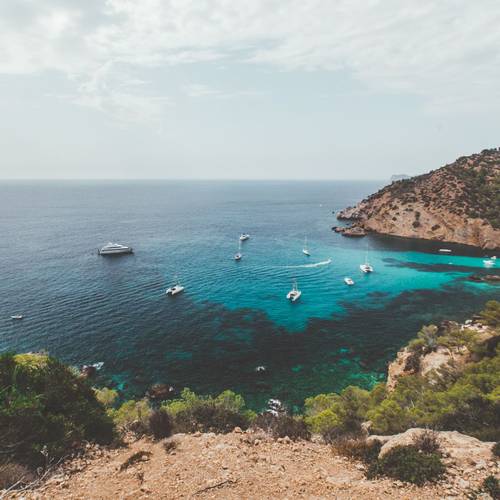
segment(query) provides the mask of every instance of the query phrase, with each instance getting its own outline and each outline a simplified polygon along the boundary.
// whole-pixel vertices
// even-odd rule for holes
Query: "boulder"
[[[449,462],[453,462],[456,466],[463,468],[468,468],[475,465],[489,462],[493,459],[492,448],[495,442],[484,442],[470,436],[454,431],[435,431],[442,452]],[[379,441],[383,444],[378,457],[381,458],[396,446],[405,446],[412,445],[415,439],[428,430],[420,428],[413,428],[402,433],[390,436],[381,436],[373,435],[368,438],[369,442],[375,440]]]

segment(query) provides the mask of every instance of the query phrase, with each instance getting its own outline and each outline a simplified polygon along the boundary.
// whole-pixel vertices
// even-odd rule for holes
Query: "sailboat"
[[[310,253],[307,246],[307,237],[305,237],[303,250],[302,251],[306,256],[310,256]]]
[[[365,273],[369,273],[373,272],[373,268],[369,263],[367,258],[367,254],[365,254],[365,263],[360,265],[360,267],[361,271]]]
[[[300,297],[302,292],[299,289],[298,291],[297,280],[295,279],[294,278],[292,286],[292,290],[289,291],[286,297],[286,298],[292,302],[293,302],[297,301]]]
[[[240,261],[242,257],[241,246],[241,238],[240,238],[238,246],[238,251],[234,256],[234,260],[236,261]]]

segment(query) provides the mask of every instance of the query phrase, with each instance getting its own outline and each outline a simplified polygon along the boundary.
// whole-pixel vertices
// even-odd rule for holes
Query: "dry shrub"
[[[163,446],[166,453],[170,453],[176,449],[178,445],[178,442],[174,440],[167,440],[163,442]]]
[[[36,480],[36,476],[31,470],[24,466],[16,463],[8,462],[0,465],[0,490],[10,488],[15,485],[19,486],[23,486]]]
[[[281,438],[288,437],[293,440],[301,439],[310,440],[310,433],[302,417],[294,417],[286,414],[275,416],[269,413],[265,413],[257,416],[253,422],[253,426],[261,429],[270,434],[275,438]]]
[[[414,437],[413,441],[413,445],[419,450],[424,453],[428,453],[429,454],[434,453],[441,454],[441,450],[438,435],[435,431],[431,430],[426,430]]]
[[[362,461],[363,462],[369,464],[377,460],[382,445],[380,441],[376,440],[372,440],[368,441],[365,439],[358,437],[351,438],[347,437],[341,437],[332,442],[333,451],[340,455]]]
[[[155,439],[161,439],[169,437],[172,435],[173,423],[171,418],[167,411],[161,409],[159,410],[153,410],[149,416],[148,421],[148,426],[149,430]]]

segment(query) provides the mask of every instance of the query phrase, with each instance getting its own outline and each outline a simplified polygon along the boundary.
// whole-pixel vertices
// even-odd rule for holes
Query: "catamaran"
[[[170,287],[166,290],[166,295],[174,296],[175,295],[180,293],[184,291],[184,287],[180,285],[179,281],[176,278],[175,284]]]
[[[310,255],[310,253],[308,249],[307,242],[307,237],[305,237],[303,250],[302,251],[305,255],[309,257]]]
[[[292,290],[289,291],[286,297],[286,298],[292,302],[293,302],[297,301],[300,297],[302,292],[298,289],[297,285],[297,281],[294,279],[293,281]]]
[[[365,263],[364,263],[359,266],[362,272],[366,273],[370,273],[373,272],[373,268],[369,263],[367,257],[367,255],[365,255]]]

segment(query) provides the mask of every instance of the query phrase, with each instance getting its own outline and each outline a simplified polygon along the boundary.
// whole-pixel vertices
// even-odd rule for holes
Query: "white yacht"
[[[133,253],[133,248],[123,245],[109,242],[109,243],[103,246],[99,251],[99,255],[112,255],[129,254]]]
[[[180,285],[178,281],[176,281],[175,284],[170,287],[166,290],[166,295],[174,296],[175,295],[180,293],[184,291],[184,287]]]
[[[441,248],[440,250],[439,248],[439,252],[444,253],[452,253],[452,250],[450,249],[445,248]]]
[[[351,286],[355,284],[354,280],[353,279],[349,277],[345,277],[344,280],[345,284]]]
[[[367,259],[367,256],[365,256],[365,263],[364,263],[359,266],[361,271],[365,273],[369,273],[373,272],[373,268],[369,263]]]
[[[245,241],[249,239],[251,235],[243,233],[241,234],[240,235],[239,240],[241,241]]]
[[[24,316],[22,314],[18,314],[16,315],[12,315],[11,318],[13,320],[22,320]]]
[[[310,256],[310,253],[308,249],[307,242],[307,237],[305,237],[303,250],[302,251],[306,256]]]
[[[296,280],[293,281],[292,289],[288,293],[286,297],[286,298],[292,302],[293,302],[297,301],[300,297],[302,292],[298,289]]]

